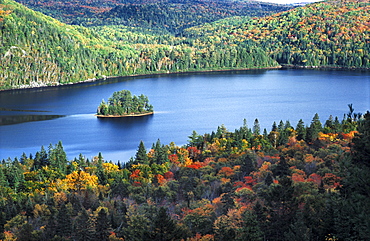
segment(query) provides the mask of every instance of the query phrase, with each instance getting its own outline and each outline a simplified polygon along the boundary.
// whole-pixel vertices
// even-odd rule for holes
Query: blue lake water
[[[134,155],[141,139],[149,149],[159,138],[162,144],[173,142],[178,145],[186,144],[193,130],[200,134],[209,133],[216,130],[222,123],[231,131],[243,125],[245,118],[249,127],[253,126],[254,120],[258,118],[262,131],[265,127],[269,132],[274,121],[287,120],[295,127],[300,118],[309,125],[315,113],[319,114],[322,124],[330,115],[338,116],[341,121],[344,114],[348,112],[348,104],[352,103],[356,113],[370,111],[370,73],[357,71],[311,70],[281,69],[283,70],[258,70],[164,75],[120,78],[85,84],[29,90],[20,90],[0,92],[0,155],[0,159],[19,157],[24,153],[34,155],[42,145],[47,148],[50,143],[55,144],[61,140],[70,160],[81,153],[89,159],[101,152],[106,160],[125,162]],[[134,95],[146,94],[155,110],[154,116],[111,119],[98,119],[93,115],[102,99],[107,100],[112,93],[124,89],[130,90]]]

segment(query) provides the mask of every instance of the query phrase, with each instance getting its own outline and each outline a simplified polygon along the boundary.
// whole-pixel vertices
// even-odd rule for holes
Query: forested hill
[[[366,0],[330,0],[304,6],[263,18],[256,18],[236,27],[226,29],[222,27],[223,23],[192,28],[188,32],[188,37],[203,37],[204,35],[221,37],[221,41],[239,43],[248,40],[252,40],[260,46],[272,57],[282,64],[289,64],[307,66],[337,66],[370,68],[370,27],[369,23],[370,15],[370,2]]]
[[[64,24],[42,14],[31,10],[11,0],[0,0],[0,26],[1,32],[0,63],[3,68],[0,71],[0,89],[50,85],[82,81],[88,79],[106,76],[121,76],[152,73],[242,68],[258,68],[278,66],[277,62],[271,59],[253,43],[246,43],[242,45],[218,45],[198,42],[196,46],[187,39],[174,37],[169,35],[165,36],[151,35],[131,32],[131,29],[121,26],[106,27],[98,30]],[[133,39],[147,39],[144,41],[134,41]],[[160,36],[162,44],[157,41]]]
[[[250,1],[212,1],[202,0],[198,1],[190,0],[167,0],[163,1],[155,1],[149,4],[126,4],[118,6],[109,11],[101,13],[95,21],[90,24],[103,25],[108,23],[113,24],[121,24],[159,31],[167,31],[173,34],[181,34],[184,29],[206,23],[229,17],[238,16],[244,16],[257,17],[265,16],[290,9],[291,7],[284,5],[273,4]],[[78,23],[76,20],[74,23]]]
[[[141,6],[140,11],[128,18],[130,21],[123,20],[121,13],[128,13],[127,9],[135,5],[119,6],[111,10],[111,19],[103,12],[100,16],[108,22],[115,25],[87,27],[65,24],[10,0],[0,0],[0,65],[0,89],[53,85],[76,82],[94,78],[101,78],[105,76],[123,76],[141,74],[212,70],[276,67],[280,64],[290,64],[308,66],[317,66],[369,68],[370,45],[369,36],[370,2],[366,1],[347,0],[322,2],[308,5],[266,17],[253,19],[243,16],[236,16],[182,30],[188,22],[193,25],[203,22],[208,13],[217,11],[217,7],[207,8],[209,11],[184,7],[184,14],[175,18],[179,10],[172,5],[148,4]],[[152,8],[160,7],[163,11],[157,16],[145,14]],[[99,18],[91,18],[92,23],[98,23]],[[151,27],[161,30],[161,35],[154,31]],[[163,16],[154,21],[151,17]],[[122,23],[134,26],[116,25]]]
[[[227,17],[238,16],[256,16],[260,17],[287,10],[292,8],[292,6],[254,1],[230,0],[218,0],[214,1],[204,0],[115,0],[117,1],[105,0],[90,1],[84,0],[65,1],[47,0],[34,1],[24,0],[16,0],[19,2],[33,9],[44,13],[66,23],[87,26],[91,26],[113,24],[121,24],[149,29],[164,30],[179,33],[183,29],[187,27],[194,26],[207,22],[213,21]]]

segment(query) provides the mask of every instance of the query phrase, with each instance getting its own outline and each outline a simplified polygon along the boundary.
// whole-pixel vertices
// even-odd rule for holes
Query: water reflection
[[[18,109],[4,108],[0,108],[0,111],[8,111],[23,112],[49,112],[51,111],[36,110],[26,110]]]
[[[22,123],[26,122],[41,121],[50,120],[58,118],[65,117],[65,115],[14,115],[8,116],[0,116],[0,126],[3,125],[10,125]]]
[[[108,125],[115,128],[126,129],[126,128],[129,129],[133,127],[141,126],[146,123],[153,118],[153,115],[149,115],[145,116],[129,116],[125,117],[105,118],[97,118],[99,122],[99,124],[106,125]]]

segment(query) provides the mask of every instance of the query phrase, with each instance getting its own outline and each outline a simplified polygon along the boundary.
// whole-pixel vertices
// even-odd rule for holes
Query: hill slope
[[[81,0],[75,0],[66,2],[51,0],[32,1],[26,0],[16,0],[19,2],[33,9],[44,13],[66,23],[86,26],[114,24],[120,24],[138,27],[169,31],[173,33],[178,33],[184,28],[198,25],[207,22],[213,21],[227,17],[238,16],[266,16],[275,13],[287,10],[292,8],[291,6],[260,2],[256,1],[246,1],[238,0],[234,1],[228,0],[217,0],[215,1],[203,0],[118,0],[114,1],[110,0],[99,0],[95,1]]]
[[[11,0],[0,0],[0,63],[3,67],[0,71],[0,89],[52,85],[81,81],[93,78],[100,78],[104,76],[120,76],[161,72],[170,72],[221,69],[274,67],[279,65],[253,44],[250,45],[246,43],[238,46],[224,45],[216,46],[206,42],[194,46],[189,40],[182,38],[175,38],[171,36],[160,36],[163,40],[163,44],[158,44],[157,36],[144,34],[144,38],[153,40],[143,42],[137,41],[136,43],[129,41],[125,34],[131,38],[142,38],[143,34],[138,34],[119,26],[102,28],[98,31],[78,26],[67,25],[37,12],[31,10]]]
[[[369,23],[370,15],[370,1],[345,0],[333,1],[328,1],[311,4],[267,17],[251,20],[244,24],[230,28],[223,28],[222,23],[206,26],[193,28],[187,31],[187,36],[191,37],[216,36],[221,36],[221,41],[239,43],[248,40],[252,40],[260,46],[281,64],[290,64],[308,66],[333,66],[370,68],[370,27]],[[214,28],[218,28],[218,33],[214,32]]]

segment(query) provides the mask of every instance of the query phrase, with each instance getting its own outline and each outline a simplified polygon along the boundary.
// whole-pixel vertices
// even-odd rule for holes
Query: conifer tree
[[[153,222],[153,226],[152,231],[150,234],[150,239],[154,241],[166,241],[179,240],[182,238],[182,234],[176,224],[167,213],[166,209],[164,207],[160,207],[155,216]]]
[[[301,118],[298,122],[297,126],[296,127],[297,136],[297,140],[305,140],[306,138],[306,129],[304,125],[304,123],[302,119]]]
[[[253,127],[253,134],[258,135],[260,134],[260,127],[259,120],[257,119],[255,119]]]
[[[136,154],[135,158],[135,162],[138,163],[148,164],[148,158],[146,149],[143,141],[140,141],[140,142],[137,153]]]
[[[82,209],[79,213],[75,221],[74,230],[74,239],[78,241],[84,241],[95,240],[94,235],[95,237],[94,222],[93,218],[89,215],[88,211],[83,208]]]
[[[252,241],[262,241],[263,239],[263,233],[259,227],[257,217],[253,210],[246,210],[242,215],[244,225],[239,229],[240,235],[236,240],[245,241],[249,240]]]
[[[97,169],[96,174],[98,177],[99,184],[104,185],[106,185],[108,180],[107,179],[106,175],[104,171],[103,164],[103,157],[101,153],[102,152],[99,152],[97,162]]]
[[[98,213],[98,215],[96,219],[95,232],[95,236],[96,240],[107,241],[110,239],[108,237],[111,230],[110,220],[109,219],[106,211],[105,208],[101,208]]]
[[[56,235],[60,237],[64,237],[67,238],[71,237],[72,231],[72,218],[70,210],[69,210],[65,204],[62,204],[57,215],[56,220]]]
[[[306,137],[309,142],[311,142],[315,141],[318,137],[318,134],[321,130],[322,132],[322,125],[319,118],[319,115],[316,113],[313,118],[311,122],[310,126],[307,130],[307,137]]]
[[[67,160],[67,156],[65,152],[61,141],[60,141],[53,147],[51,143],[49,147],[49,153],[48,155],[50,166],[62,174],[66,174]]]

